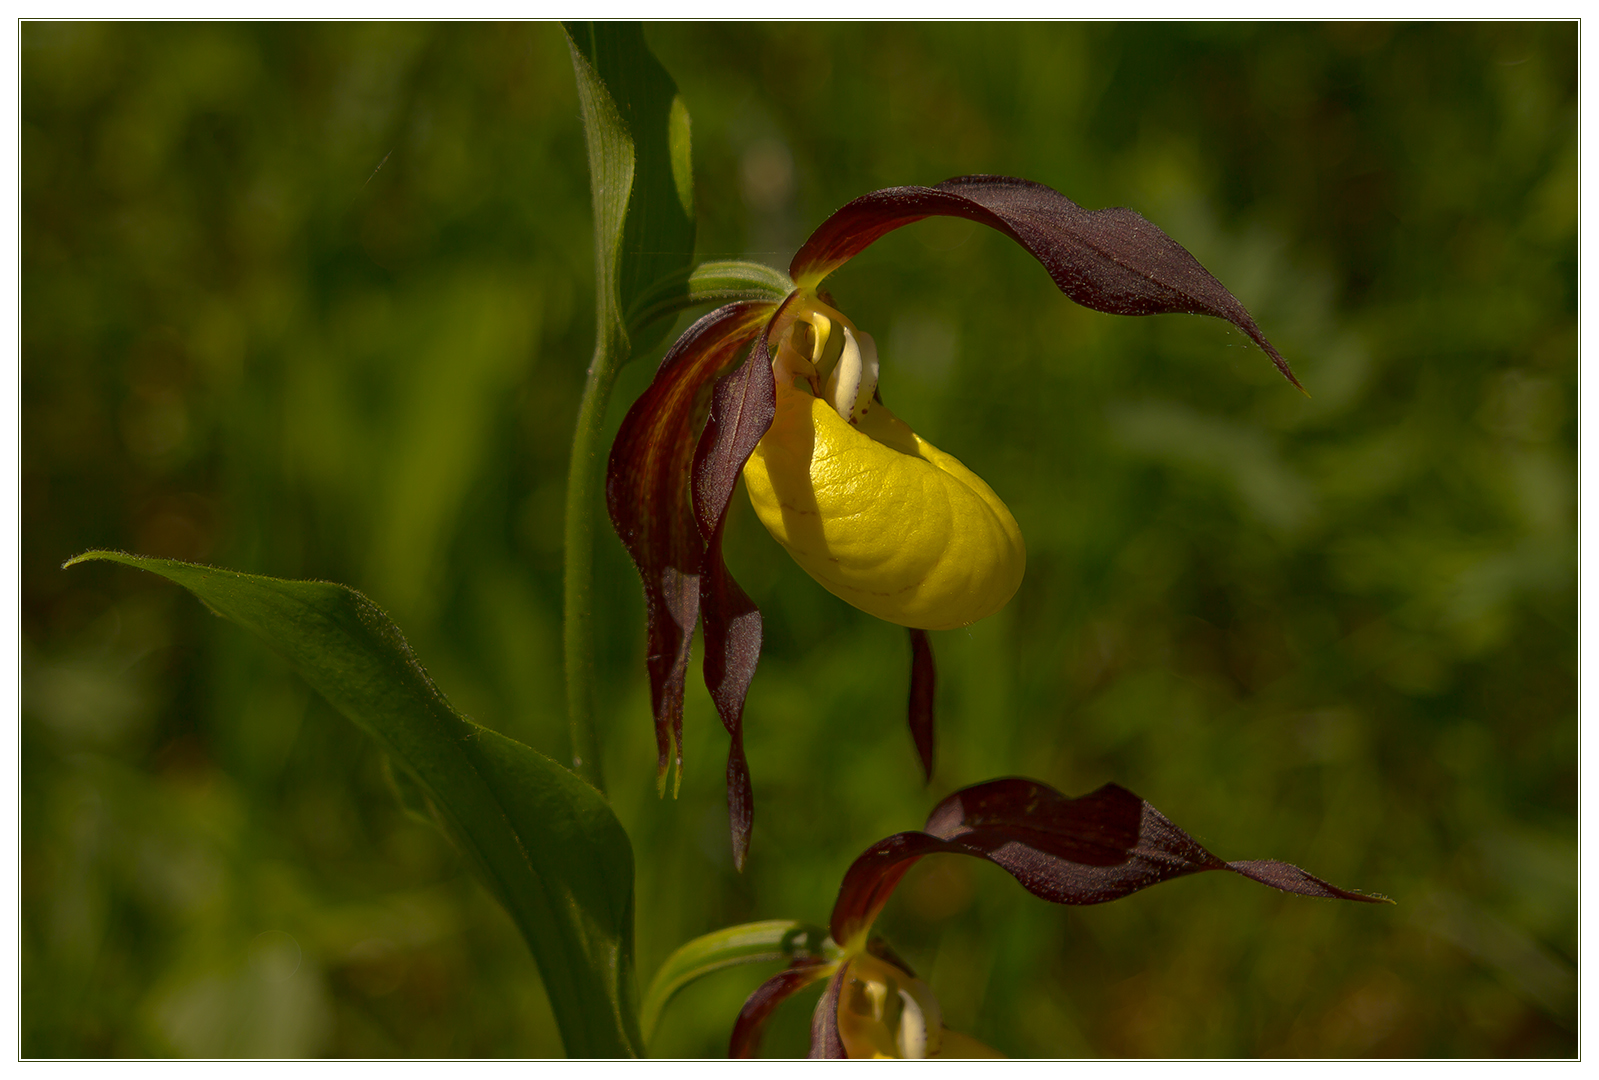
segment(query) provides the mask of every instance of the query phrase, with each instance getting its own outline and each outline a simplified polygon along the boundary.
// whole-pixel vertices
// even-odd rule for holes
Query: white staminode
[[[895,1034],[897,1047],[903,1059],[925,1059],[928,1051],[928,1028],[927,1021],[920,1004],[910,993],[900,989],[899,995],[902,1006],[899,1027]]]
[[[848,326],[842,326],[844,343],[838,361],[826,380],[824,395],[845,422],[852,422],[860,417],[869,405],[878,382],[879,364],[874,340],[868,333],[853,333]]]

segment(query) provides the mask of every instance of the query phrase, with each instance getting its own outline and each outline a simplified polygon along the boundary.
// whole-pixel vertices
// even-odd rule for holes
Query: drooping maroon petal
[[[711,400],[710,414],[695,453],[692,490],[693,506],[701,537],[708,543],[723,522],[742,469],[762,437],[770,429],[775,413],[775,387],[766,333],[760,333],[746,362],[717,382]],[[795,299],[793,294],[775,309],[765,305],[771,316],[767,327],[777,323]]]
[[[706,642],[703,672],[706,684],[730,739],[726,778],[733,863],[740,873],[745,866],[753,822],[753,791],[742,739],[743,705],[760,656],[763,623],[758,609],[728,572],[722,556],[722,529],[718,527],[707,552],[705,573],[701,577],[701,606]]]
[[[838,1004],[844,980],[848,972],[848,964],[841,964],[830,980],[813,1013],[811,1043],[808,1059],[844,1059],[848,1057],[839,1032],[837,1018]]]
[[[647,627],[647,658],[658,750],[658,776],[664,781],[673,744],[677,750],[677,768],[681,771],[681,727],[683,690],[694,625],[700,610],[700,578],[706,550],[689,501],[690,467],[696,444],[696,401],[701,387],[730,362],[770,316],[775,306],[765,302],[739,302],[715,310],[694,323],[666,354],[652,384],[628,410],[609,457],[606,494],[611,522],[639,571],[645,592]]]
[[[738,369],[718,381],[713,391],[709,417],[696,449],[693,470],[692,496],[697,526],[706,545],[705,570],[701,578],[701,608],[706,644],[704,671],[705,682],[731,741],[726,776],[733,862],[741,872],[747,855],[753,816],[753,793],[742,741],[743,705],[760,656],[763,623],[758,609],[727,571],[722,555],[722,538],[727,510],[741,470],[775,416],[775,391],[765,333],[759,333],[749,358]]]
[[[912,664],[908,714],[912,737],[924,768],[925,778],[930,781],[933,773],[935,745],[934,732],[934,702],[936,679],[934,658],[926,630],[912,628],[909,632],[912,646]]]
[[[946,798],[930,815],[924,832],[900,833],[872,846],[846,871],[829,927],[835,940],[844,943],[870,925],[905,872],[920,857],[940,852],[958,853],[986,859],[1004,868],[1033,894],[1055,903],[1083,905],[1112,901],[1166,880],[1210,870],[1228,870],[1283,891],[1324,898],[1385,904],[1386,898],[1343,890],[1288,864],[1269,859],[1223,863],[1141,798],[1117,785],[1108,784],[1087,795],[1072,799],[1039,782],[1022,779],[1002,779],[965,789]]]
[[[1059,288],[1078,304],[1113,314],[1142,315],[1165,313],[1206,314],[1234,323],[1263,349],[1286,378],[1303,390],[1287,363],[1265,337],[1244,306],[1181,245],[1136,212],[1123,207],[1089,211],[1046,185],[1011,177],[967,176],[950,179],[932,188],[916,186],[890,188],[857,198],[836,212],[813,233],[791,263],[791,277],[804,287],[812,288],[836,268],[888,232],[927,216],[957,216],[989,225],[1016,240],[1044,265]]]
[[[830,973],[831,965],[826,961],[818,959],[805,959],[796,961],[757,988],[745,1002],[735,1022],[730,1040],[728,1056],[732,1058],[753,1058],[757,1056],[765,1022],[780,1003],[806,986]]]

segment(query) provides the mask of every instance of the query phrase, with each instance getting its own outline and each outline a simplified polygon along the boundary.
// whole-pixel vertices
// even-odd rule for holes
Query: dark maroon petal
[[[701,610],[706,638],[704,677],[714,703],[731,740],[727,770],[727,793],[734,865],[741,872],[747,856],[753,813],[753,794],[742,742],[743,705],[758,662],[762,638],[762,620],[758,609],[728,573],[722,555],[722,536],[727,510],[741,470],[775,416],[775,390],[764,332],[759,334],[748,359],[736,370],[718,381],[712,395],[710,414],[694,455],[692,494],[697,526],[706,545],[705,570],[701,580]]]
[[[1088,211],[1048,186],[1011,177],[969,176],[950,179],[933,188],[909,186],[874,192],[846,204],[813,233],[791,263],[791,277],[803,286],[813,289],[826,275],[887,232],[928,216],[958,216],[993,227],[1020,243],[1043,264],[1061,290],[1079,304],[1112,314],[1143,315],[1166,313],[1206,314],[1228,320],[1254,339],[1292,384],[1303,389],[1282,356],[1267,340],[1245,308],[1185,248],[1134,211],[1122,207]]]
[[[1368,902],[1388,902],[1383,898],[1343,890],[1290,865],[1272,860],[1224,863],[1145,801],[1115,783],[1080,798],[1069,798],[1043,784],[1010,778],[968,788],[945,799],[928,818],[927,832],[1003,867],[1033,894],[1057,903],[1092,904],[1117,899],[1159,882],[1203,871],[1229,870],[1281,890],[1305,895]]]
[[[723,521],[742,469],[762,437],[770,429],[775,413],[775,387],[766,333],[760,333],[746,361],[740,367],[718,381],[713,392],[709,417],[695,453],[693,473],[693,506],[702,538],[708,543]],[[772,317],[767,328],[776,323],[793,300],[793,294],[776,309],[766,306]]]
[[[808,1057],[812,1059],[844,1059],[848,1057],[842,1042],[837,1023],[838,1004],[843,982],[848,972],[848,964],[842,964],[831,978],[813,1013],[811,1044]]]
[[[713,311],[692,325],[666,354],[652,384],[627,411],[610,455],[607,480],[607,504],[612,523],[640,573],[645,593],[647,625],[647,660],[658,749],[658,775],[664,778],[674,742],[680,770],[682,698],[694,624],[698,616],[705,547],[690,505],[690,467],[696,444],[695,404],[701,388],[759,331],[775,309],[771,303],[739,302]]]
[[[717,528],[707,553],[705,572],[701,579],[701,609],[705,634],[704,679],[730,740],[726,779],[733,863],[742,872],[748,852],[753,818],[753,792],[742,740],[742,721],[745,698],[759,659],[762,639],[761,613],[728,572],[722,556],[722,529]]]
[[[798,960],[765,982],[753,992],[743,1005],[733,1027],[728,1054],[729,1058],[753,1058],[757,1056],[765,1022],[780,1003],[801,989],[827,974],[829,964],[820,960]]]
[[[925,778],[930,782],[934,767],[934,702],[936,678],[934,658],[926,631],[914,628],[909,631],[912,649],[912,664],[908,714],[912,737],[924,768]]]

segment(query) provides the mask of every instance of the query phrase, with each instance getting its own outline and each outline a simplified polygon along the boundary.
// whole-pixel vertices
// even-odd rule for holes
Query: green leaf
[[[644,291],[692,264],[695,233],[689,113],[670,76],[647,47],[638,23],[567,23],[567,29],[590,160],[596,243],[597,304],[600,322],[624,329],[624,315]],[[656,326],[652,336],[641,336],[631,342],[634,356],[658,340],[667,327]]]
[[[692,940],[674,952],[658,970],[645,997],[641,1015],[641,1025],[646,1041],[651,1039],[665,1006],[678,991],[694,980],[718,970],[738,964],[792,960],[809,957],[835,958],[838,950],[822,927],[790,920],[772,920],[725,928]]]
[[[640,1046],[633,965],[633,860],[629,838],[603,798],[595,789],[542,754],[460,716],[433,683],[392,621],[364,595],[343,585],[255,576],[173,560],[139,557],[117,552],[90,551],[64,564],[106,559],[158,574],[188,589],[215,613],[255,633],[287,658],[311,687],[378,741],[404,779],[395,778],[410,807],[419,811],[417,793],[517,923],[534,953],[568,1054],[575,1056],[636,1056]]]
[[[691,269],[685,268],[659,281],[635,300],[627,315],[627,329],[632,333],[658,320],[695,306],[728,303],[741,300],[768,300],[779,303],[795,287],[787,275],[763,264],[739,261],[705,262]]]

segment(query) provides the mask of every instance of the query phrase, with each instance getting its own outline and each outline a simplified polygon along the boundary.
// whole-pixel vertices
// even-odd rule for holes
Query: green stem
[[[611,320],[600,319],[595,349],[579,408],[569,468],[565,529],[564,647],[572,760],[576,773],[604,792],[596,721],[593,610],[594,525],[603,469],[603,423],[616,373],[628,356],[627,338]]]

